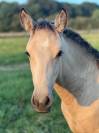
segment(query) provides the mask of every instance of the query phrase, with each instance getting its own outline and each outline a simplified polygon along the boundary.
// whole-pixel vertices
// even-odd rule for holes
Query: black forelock
[[[35,27],[35,30],[46,29],[47,29],[53,32],[55,31],[53,26],[50,22],[43,20],[44,21],[40,21],[36,23],[34,27]]]

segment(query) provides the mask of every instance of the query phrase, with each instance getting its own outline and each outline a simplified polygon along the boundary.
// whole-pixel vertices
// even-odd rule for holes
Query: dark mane
[[[83,47],[97,59],[99,59],[99,51],[98,51],[94,48],[86,41],[77,33],[73,31],[70,29],[65,29],[63,33],[64,35],[72,40],[79,45]]]
[[[43,29],[47,29],[53,32],[55,31],[52,25],[47,21],[43,21],[45,20],[41,21],[37,22],[37,23],[34,28],[35,28],[35,30]]]

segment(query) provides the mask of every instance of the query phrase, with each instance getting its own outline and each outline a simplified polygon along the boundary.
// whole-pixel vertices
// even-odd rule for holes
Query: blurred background
[[[40,18],[44,18],[53,19],[57,13],[58,12],[63,8],[67,9],[69,18],[68,26],[72,27],[73,28],[81,30],[82,29],[95,29],[99,28],[99,1],[97,0],[89,0],[85,2],[83,1],[85,0],[75,0],[77,1],[71,0],[50,0],[1,0],[0,5],[0,30],[1,32],[18,31],[22,31],[22,29],[19,23],[19,18],[18,14],[21,8],[23,7],[27,9],[35,20],[39,19]]]
[[[54,97],[54,101],[52,109],[50,113],[46,114],[41,114],[34,111],[31,105],[30,99],[33,91],[33,87],[31,74],[30,69],[28,63],[29,62],[27,56],[24,54],[26,45],[28,40],[28,36],[21,27],[19,19],[19,13],[20,9],[24,7],[31,15],[35,21],[42,18],[50,20],[54,20],[57,13],[63,8],[67,9],[68,15],[68,28],[71,28],[80,34],[86,40],[91,43],[91,45],[97,49],[99,49],[99,1],[97,0],[68,0],[0,0],[0,133],[71,133],[65,120],[61,112],[60,107],[60,101],[56,93],[53,92]]]

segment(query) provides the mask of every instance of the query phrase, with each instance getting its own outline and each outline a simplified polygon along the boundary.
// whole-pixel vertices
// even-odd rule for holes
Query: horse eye
[[[30,55],[26,50],[25,54],[30,57]]]
[[[63,52],[60,50],[57,55],[56,57],[58,57],[62,56]]]

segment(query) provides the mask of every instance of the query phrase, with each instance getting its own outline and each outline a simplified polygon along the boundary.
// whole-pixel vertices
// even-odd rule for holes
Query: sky
[[[99,4],[99,0],[58,0],[56,1],[65,2],[74,3],[79,4],[83,2],[93,2]]]
[[[99,0],[57,0],[55,1],[63,2],[67,2],[72,3],[79,4],[86,1],[89,2],[93,2],[99,4]],[[0,0],[1,1],[14,2],[24,3],[28,0]]]
[[[1,1],[14,2],[24,3],[28,0],[0,0],[1,3]]]

